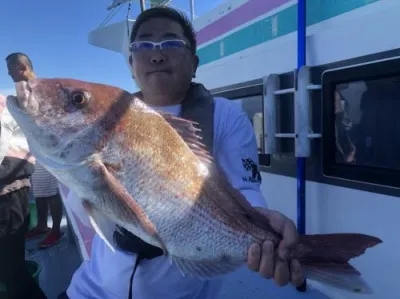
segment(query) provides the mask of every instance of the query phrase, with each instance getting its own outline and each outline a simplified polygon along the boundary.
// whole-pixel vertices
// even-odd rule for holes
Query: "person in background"
[[[347,163],[352,164],[356,162],[356,154],[357,152],[356,147],[350,136],[350,132],[352,128],[352,122],[348,115],[346,107],[348,104],[343,97],[340,92],[340,90],[335,90],[335,130],[337,153],[337,161],[343,162]]]
[[[6,97],[0,94],[0,283],[5,286],[8,298],[17,299],[27,299],[25,298],[38,299],[47,298],[28,270],[25,259],[25,235],[28,230],[30,219],[29,200],[30,182],[30,178],[34,170],[35,159],[30,155],[29,148],[26,139],[21,130],[6,108]]]
[[[36,169],[32,176],[32,186],[33,194],[36,200],[37,214],[37,226],[29,232],[27,233],[26,238],[27,240],[36,238],[42,236],[43,234],[47,234],[44,240],[38,245],[42,248],[50,247],[55,245],[66,235],[61,231],[60,226],[62,218],[62,201],[58,187],[58,180],[40,164],[36,162]],[[53,222],[51,230],[47,224],[48,212],[49,206]]]
[[[279,212],[266,209],[266,205],[260,189],[261,182],[258,169],[258,155],[255,134],[248,117],[241,107],[224,98],[213,98],[203,85],[191,82],[200,61],[196,54],[196,44],[195,33],[190,21],[182,14],[173,9],[165,7],[157,7],[146,10],[139,15],[134,24],[130,38],[130,62],[135,80],[141,91],[135,95],[160,112],[165,112],[196,121],[200,124],[203,141],[233,186],[242,192],[252,206],[260,209],[273,227],[283,238],[277,249],[268,240],[261,246],[255,244],[249,248],[248,267],[266,278],[273,278],[279,286],[283,286],[290,282],[300,287],[304,281],[304,275],[298,260],[287,261],[288,249],[296,244],[298,236],[294,223]],[[83,262],[79,269],[75,272],[69,287],[59,298],[79,298],[118,299],[133,298],[148,299],[157,298],[180,299],[211,299],[218,298],[224,277],[207,280],[182,275],[177,266],[164,256],[159,248],[152,246],[121,228],[114,236],[117,247],[113,253],[99,236],[95,235],[92,246],[91,259]],[[67,200],[74,200],[71,191]],[[247,163],[255,166],[248,168]]]
[[[62,216],[62,201],[59,192],[57,179],[41,165],[36,162],[36,169],[32,176],[32,188],[33,194],[36,199],[37,215],[38,221],[37,226],[26,234],[26,240],[30,240],[36,238],[46,235],[45,239],[38,245],[42,248],[50,247],[56,244],[64,237],[64,233],[60,231],[60,227]],[[6,58],[9,74],[14,82],[25,81],[36,78],[30,58],[25,53],[12,53]],[[53,223],[51,230],[47,224],[49,205]]]

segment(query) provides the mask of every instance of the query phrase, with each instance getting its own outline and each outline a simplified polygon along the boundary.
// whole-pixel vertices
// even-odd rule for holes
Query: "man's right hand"
[[[297,287],[301,286],[305,280],[303,270],[298,260],[288,260],[289,250],[297,244],[298,240],[298,233],[295,224],[288,218],[279,212],[260,208],[258,208],[266,217],[274,230],[282,235],[283,238],[275,251],[274,248],[274,244],[266,240],[261,247],[257,244],[253,244],[250,248],[248,258],[248,268],[255,272],[259,273],[264,277],[268,279],[272,278],[278,286],[285,286],[290,282]]]

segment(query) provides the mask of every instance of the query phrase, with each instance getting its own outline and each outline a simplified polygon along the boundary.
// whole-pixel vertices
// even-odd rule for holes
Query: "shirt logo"
[[[248,182],[261,183],[262,179],[261,180],[261,175],[258,168],[257,164],[250,158],[244,159],[242,157],[242,164],[246,171],[251,171],[251,176],[243,176],[242,178],[244,182]]]

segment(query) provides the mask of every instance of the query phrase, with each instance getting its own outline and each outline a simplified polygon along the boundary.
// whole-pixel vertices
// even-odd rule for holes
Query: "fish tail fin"
[[[376,237],[360,234],[323,234],[321,235],[307,235],[301,236],[299,244],[294,253],[294,257],[298,258],[305,272],[307,278],[342,289],[353,292],[368,294],[373,293],[372,289],[362,277],[360,272],[349,263],[349,260],[365,253],[366,249],[383,242]]]

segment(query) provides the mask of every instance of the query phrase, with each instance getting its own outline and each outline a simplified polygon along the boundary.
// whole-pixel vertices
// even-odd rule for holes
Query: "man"
[[[25,262],[25,235],[28,230],[30,220],[29,205],[30,176],[33,174],[35,159],[30,155],[27,142],[21,130],[5,106],[6,97],[0,94],[0,283],[4,284],[7,290],[7,298],[20,299],[30,298],[35,299],[47,298],[30,273]]]
[[[285,285],[290,281],[297,286],[304,281],[302,270],[297,261],[285,262],[288,248],[296,243],[297,235],[294,224],[282,214],[264,209],[265,203],[260,190],[260,182],[245,181],[241,178],[248,174],[242,163],[242,159],[250,159],[257,163],[257,146],[253,129],[247,116],[240,107],[228,100],[220,98],[213,99],[202,85],[192,83],[199,61],[196,55],[196,45],[195,34],[191,24],[183,15],[170,8],[159,7],[144,11],[137,19],[131,33],[131,52],[130,61],[133,71],[133,76],[140,89],[138,96],[155,109],[199,121],[204,142],[234,187],[240,190],[253,206],[261,208],[276,230],[282,233],[284,237],[278,251],[274,252],[272,244],[266,241],[261,248],[255,243],[249,250],[248,267],[267,278],[274,278],[278,285]],[[119,249],[114,254],[96,234],[93,242],[91,260],[84,262],[74,275],[67,292],[68,298],[138,298],[143,299],[158,298],[179,299],[177,298],[204,299],[218,298],[223,278],[204,280],[182,275],[176,266],[165,257],[160,255],[159,250],[124,231],[123,234],[115,233],[115,241]]]
[[[32,176],[32,186],[33,194],[36,200],[37,213],[38,219],[37,226],[29,232],[27,233],[26,238],[28,240],[37,238],[46,235],[43,241],[39,243],[39,248],[47,248],[58,244],[65,235],[60,229],[60,227],[62,216],[62,201],[59,192],[57,179],[40,164],[36,163],[35,171]],[[48,211],[49,205],[53,223],[51,230],[47,225]]]
[[[53,246],[59,242],[63,237],[65,235],[61,232],[60,227],[62,216],[62,202],[58,188],[58,182],[54,176],[50,173],[41,165],[36,162],[36,169],[32,176],[32,184],[33,194],[36,199],[37,214],[38,220],[37,226],[34,229],[27,233],[26,238],[28,240],[40,237],[46,235],[45,239],[38,245],[42,248],[45,248]],[[29,57],[23,53],[12,53],[7,58],[7,65],[10,75],[14,82],[25,81],[35,78],[36,76],[34,72],[32,63]],[[52,228],[50,229],[47,224],[47,220],[49,205],[53,223]]]

